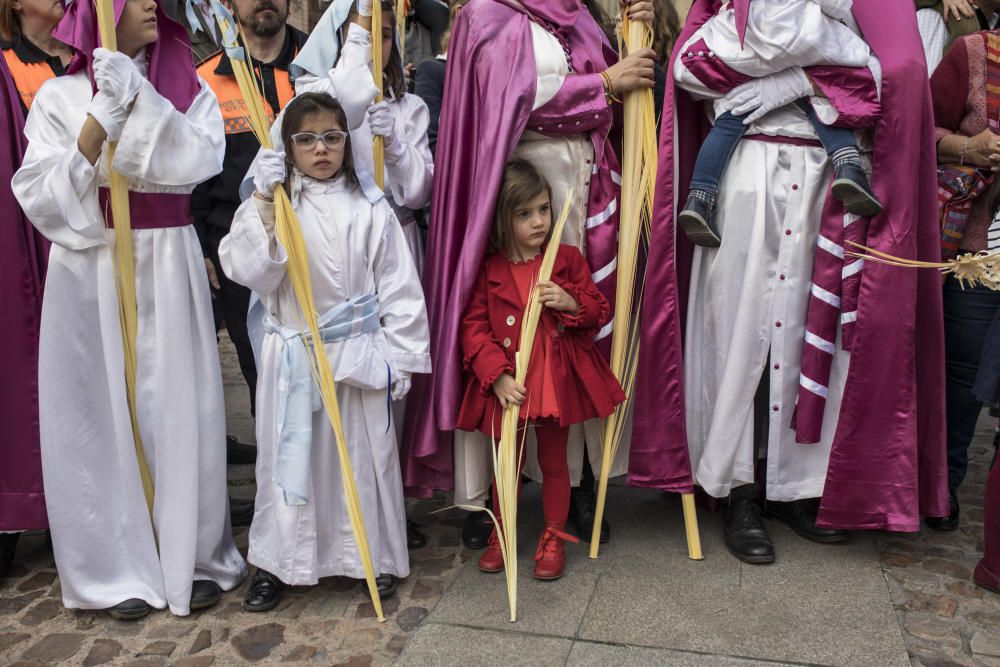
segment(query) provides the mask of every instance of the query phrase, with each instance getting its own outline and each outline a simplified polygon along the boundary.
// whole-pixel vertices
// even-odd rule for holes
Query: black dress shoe
[[[394,575],[388,574],[381,574],[376,577],[376,583],[380,599],[384,600],[391,597],[396,594],[398,587],[398,579]],[[367,580],[362,580],[362,586],[368,591]]]
[[[231,527],[249,526],[251,524],[255,510],[254,500],[240,500],[230,498],[230,509]]]
[[[218,584],[213,581],[207,580],[195,580],[193,583],[190,605],[190,610],[197,610],[210,607],[218,603],[222,595],[222,591]]]
[[[860,166],[850,163],[845,163],[835,170],[835,179],[831,189],[834,197],[843,203],[845,210],[861,217],[870,217],[881,212],[883,207],[870,188],[868,176]]]
[[[582,486],[571,488],[569,513],[568,520],[573,526],[577,537],[587,543],[591,543],[594,521],[596,517],[596,499],[593,489]],[[602,517],[600,544],[607,544],[610,539],[610,527],[607,521],[606,517]]]
[[[753,485],[742,485],[731,490],[729,500],[724,509],[724,534],[726,546],[735,557],[744,562],[752,564],[769,564],[775,560],[774,548],[761,516],[760,510],[756,502],[756,490]]]
[[[706,247],[719,247],[721,243],[721,236],[714,223],[714,213],[713,206],[702,197],[693,192],[688,197],[684,208],[678,216],[677,223],[683,230],[688,239],[695,245]]]
[[[481,550],[487,548],[489,537],[493,529],[493,522],[489,515],[484,511],[477,511],[468,513],[463,525],[461,539],[465,548],[472,550]]]
[[[766,517],[782,521],[791,527],[799,536],[812,541],[825,544],[842,542],[848,539],[848,531],[830,529],[818,527],[816,523],[819,507],[819,499],[806,499],[798,501],[784,502],[766,501],[764,511]]]
[[[152,608],[143,600],[135,598],[130,598],[108,609],[109,614],[114,618],[120,620],[138,620],[148,615]]]
[[[950,512],[948,517],[926,517],[925,522],[929,528],[939,531],[953,531],[959,526],[960,508],[955,490],[949,490],[949,502]]]
[[[20,531],[11,533],[0,533],[0,577],[4,577],[13,561],[17,544],[21,535]]]
[[[280,601],[282,592],[286,586],[276,576],[265,570],[258,568],[255,573],[243,603],[244,610],[251,612],[264,612],[273,609]]]
[[[406,520],[407,535],[407,543],[408,549],[418,549],[426,546],[427,540],[426,536],[420,531],[418,524],[408,519]]]
[[[255,464],[257,456],[257,447],[239,442],[235,436],[226,436],[227,446],[227,464]]]

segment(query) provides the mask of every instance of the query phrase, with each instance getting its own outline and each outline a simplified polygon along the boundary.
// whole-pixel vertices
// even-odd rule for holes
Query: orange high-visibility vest
[[[232,77],[215,73],[224,52],[220,52],[200,65],[197,70],[198,74],[211,88],[217,97],[224,121],[226,135],[253,131],[247,119],[248,112],[236,79]],[[279,105],[283,109],[294,96],[294,89],[287,71],[274,68],[274,75]],[[265,100],[263,105],[270,122],[274,122],[274,115],[271,106]]]
[[[44,61],[32,63],[24,63],[17,55],[14,48],[3,50],[3,54],[17,90],[25,108],[29,110],[35,96],[42,85],[48,80],[57,76],[50,65]]]

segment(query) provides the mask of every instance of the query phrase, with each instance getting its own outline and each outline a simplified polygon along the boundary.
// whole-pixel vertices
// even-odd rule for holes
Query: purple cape
[[[201,88],[191,57],[192,49],[187,31],[164,12],[161,1],[157,0],[156,14],[158,33],[158,40],[147,47],[149,58],[149,80],[160,95],[171,101],[176,109],[182,112],[186,112]],[[92,52],[101,45],[96,13],[93,0],[77,0],[68,6],[65,14],[53,34],[59,40],[73,47],[77,51],[67,70],[67,75],[86,68],[92,81]],[[114,11],[116,23],[120,18],[127,0],[114,0]]]
[[[846,529],[920,530],[920,515],[945,516],[948,510],[945,440],[943,313],[940,278],[936,272],[895,268],[868,261],[863,272],[854,344],[818,520],[821,525]],[[870,221],[869,246],[900,257],[936,260],[940,255],[936,205],[934,125],[924,58],[911,2],[888,0],[877,3],[855,3],[854,15],[882,66],[882,116],[874,129],[873,185],[885,205],[884,212]],[[653,238],[645,293],[659,298],[645,300],[643,318],[641,373],[663,379],[651,391],[636,395],[636,437],[684,437],[684,422],[681,323],[686,307],[691,248],[684,238],[674,239],[677,204],[685,200],[697,149],[707,129],[702,106],[672,82],[668,86],[662,130]],[[674,54],[674,58],[687,39],[719,6],[709,0],[695,0]]]
[[[26,145],[23,133],[24,119],[19,96],[4,58],[0,57],[0,123],[5,129],[0,157],[0,210],[5,211],[0,229],[0,307],[4,324],[0,338],[2,355],[3,380],[0,384],[0,524],[0,531],[20,531],[48,527],[43,489],[39,437],[38,388],[38,348],[43,284],[49,244],[33,227],[21,210],[11,188],[11,179],[20,165]]]
[[[459,16],[451,37],[437,154],[430,231],[423,281],[431,329],[432,374],[414,376],[414,390],[408,398],[402,461],[404,481],[408,494],[421,496],[452,487],[452,432],[464,389],[458,326],[484,257],[505,162],[516,148],[532,110],[536,86],[536,71],[529,20],[525,14],[499,1],[472,2]],[[692,489],[686,441],[655,438],[633,443],[629,468],[630,484],[680,491]],[[604,54],[606,39],[587,11],[579,9],[572,23],[556,24],[576,60],[608,62]],[[542,18],[553,22],[563,13],[583,6],[576,0],[547,3],[534,0],[523,3]]]

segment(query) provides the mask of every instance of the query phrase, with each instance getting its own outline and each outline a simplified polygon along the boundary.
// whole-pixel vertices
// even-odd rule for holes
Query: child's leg
[[[552,525],[561,531],[568,516],[570,497],[570,483],[567,456],[568,429],[552,422],[535,424],[535,430],[538,446],[538,460],[543,476],[542,492],[543,508],[546,525]]]
[[[690,186],[690,190],[684,208],[678,216],[678,223],[692,243],[707,247],[718,247],[721,243],[721,237],[714,223],[714,210],[720,183],[727,164],[738,143],[747,130],[742,121],[744,117],[725,112],[717,117],[712,129],[706,137],[698,153]]]
[[[827,125],[820,121],[810,103],[805,99],[800,99],[795,102],[806,114],[829,157],[834,170],[835,178],[832,190],[834,197],[842,202],[846,211],[861,217],[870,217],[882,211],[882,205],[872,192],[869,179],[865,172],[853,131],[843,128]]]
[[[713,203],[719,189],[719,185],[727,164],[738,143],[745,133],[747,128],[743,123],[744,116],[736,116],[729,112],[725,112],[717,117],[714,125],[706,137],[698,153],[690,186],[691,191],[709,194]]]

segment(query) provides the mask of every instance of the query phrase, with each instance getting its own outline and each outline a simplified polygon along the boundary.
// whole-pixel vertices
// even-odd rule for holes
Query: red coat
[[[556,258],[551,279],[569,293],[580,304],[576,316],[543,307],[538,330],[553,339],[552,370],[558,397],[560,426],[567,426],[590,419],[607,417],[625,397],[620,385],[594,344],[594,335],[611,319],[610,306],[593,282],[586,261],[575,247],[561,244]],[[464,396],[455,427],[467,431],[478,430],[499,438],[502,408],[491,386],[503,372],[515,375],[514,355],[520,344],[519,336],[525,308],[511,272],[509,259],[498,253],[485,258],[470,301],[465,310],[460,335],[466,379]]]

